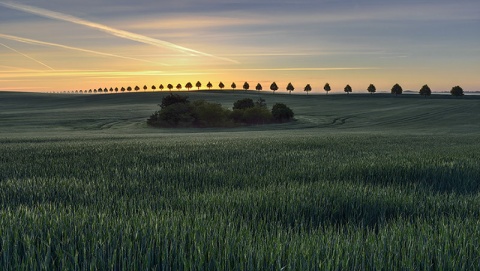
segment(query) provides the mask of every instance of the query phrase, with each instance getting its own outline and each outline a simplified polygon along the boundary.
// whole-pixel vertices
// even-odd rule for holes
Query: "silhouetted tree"
[[[221,82],[219,83],[219,87],[222,91],[225,86],[222,82]]]
[[[88,93],[92,93],[92,89],[89,89]]]
[[[200,81],[197,81],[196,85],[195,85],[198,89],[199,91],[199,89],[202,85]]]
[[[304,90],[307,94],[308,96],[308,94],[312,89],[310,85],[311,84],[307,84],[304,89]]]
[[[188,82],[185,86],[185,89],[186,87],[188,92],[193,86],[191,82]]]
[[[324,86],[324,90],[326,91],[326,95],[328,95],[328,92],[331,91],[331,87],[330,87],[329,83],[326,83]]]
[[[144,90],[145,92],[148,88],[145,84],[143,88]]]
[[[209,81],[207,84],[208,89],[210,90],[212,86],[212,83]]]
[[[132,91],[132,89],[129,85],[129,87],[127,87],[127,91]]]
[[[392,87],[391,92],[391,93],[396,95],[396,96],[403,93],[403,89],[402,88],[399,84],[396,84]]]
[[[156,90],[156,86],[154,85],[151,86],[152,91],[155,91]]]
[[[278,86],[277,86],[276,82],[273,82],[270,86],[270,91],[271,89],[273,93],[278,90]]]
[[[372,84],[370,84],[367,89],[367,91],[371,94],[375,93],[376,91],[376,87]]]
[[[114,90],[112,86],[109,90],[111,92],[115,91]]]
[[[423,85],[425,86],[422,86],[421,90],[420,88],[419,94],[424,96],[424,97],[432,95],[431,94],[431,90],[429,86],[427,85]]]
[[[287,92],[288,90],[290,95],[293,90],[294,92],[294,87],[291,82],[289,83],[288,84],[286,88]]]
[[[235,82],[234,81],[231,85],[232,90],[235,90],[236,86]]]
[[[125,92],[125,88],[123,86],[121,89],[122,92]]]
[[[161,83],[159,87],[159,88],[161,92],[164,88],[163,83],[162,85]]]
[[[135,86],[135,91],[137,91],[141,89],[137,86]]]
[[[182,88],[182,85],[180,83],[176,85],[176,89],[179,90],[183,89]]]
[[[348,84],[347,84],[344,89],[344,92],[348,93],[347,94],[347,95],[352,92],[352,89],[350,85]]]
[[[260,83],[257,83],[256,88],[257,91],[261,91],[262,89],[262,87]]]
[[[92,92],[97,93],[97,89],[93,89],[95,90]]]
[[[265,99],[261,98],[257,98],[259,99],[255,102],[255,106],[266,108],[267,106]]]
[[[179,94],[170,94],[164,97],[163,96],[162,102],[160,105],[160,106],[162,109],[174,104],[188,104],[189,102],[188,100],[188,96],[184,96]]]
[[[170,91],[170,93],[173,88],[173,85],[172,84],[168,84],[167,87]]]
[[[278,103],[274,105],[271,112],[272,112],[273,117],[276,121],[281,122],[290,120],[294,115],[293,111],[287,106],[286,105],[281,103]]]
[[[240,109],[253,108],[255,105],[254,101],[252,99],[248,98],[243,98],[245,99],[237,100],[238,101],[234,102],[233,109]]]
[[[249,86],[248,82],[245,82],[243,85],[244,92],[245,90],[246,92],[249,88]]]
[[[463,96],[464,94],[464,93],[463,89],[459,86],[454,86],[453,88],[452,86],[451,92],[450,90],[451,95],[456,96]]]
[[[119,90],[117,86],[115,89],[115,92],[118,92]]]

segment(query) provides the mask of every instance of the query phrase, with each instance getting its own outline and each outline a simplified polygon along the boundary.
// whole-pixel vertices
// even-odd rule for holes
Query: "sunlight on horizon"
[[[217,14],[213,5],[212,11],[194,10],[195,4],[189,7],[166,6],[162,17],[155,16],[158,6],[151,3],[149,12],[133,13],[128,16],[111,16],[106,4],[94,12],[83,5],[78,10],[67,5],[53,7],[45,1],[38,1],[32,6],[26,4],[0,1],[0,20],[3,26],[0,30],[0,83],[0,90],[63,91],[113,86],[174,84],[200,81],[205,85],[209,80],[216,86],[221,80],[228,88],[233,81],[239,86],[246,81],[253,85],[260,82],[266,91],[273,80],[282,86],[292,82],[299,93],[306,84],[312,84],[313,93],[323,92],[323,85],[328,82],[332,85],[332,92],[343,92],[344,85],[351,84],[354,93],[364,93],[369,84],[374,83],[379,91],[387,91],[397,82],[406,89],[415,91],[425,84],[429,84],[433,91],[443,92],[458,84],[468,91],[480,91],[480,79],[476,73],[480,70],[480,57],[478,51],[479,36],[471,34],[480,26],[480,19],[474,10],[480,11],[480,5],[469,2],[462,6],[446,2],[433,6],[426,4],[404,4],[402,10],[416,10],[411,16],[421,14],[420,10],[430,11],[427,16],[402,19],[392,13],[400,6],[395,4],[378,5],[373,9],[361,8],[354,11],[332,4],[318,3],[305,10],[299,5],[273,11],[278,15],[264,14],[247,5],[238,9],[226,8]],[[454,13],[451,17],[446,17],[447,11]],[[453,38],[445,41],[446,34]],[[134,6],[124,6],[126,11]]]

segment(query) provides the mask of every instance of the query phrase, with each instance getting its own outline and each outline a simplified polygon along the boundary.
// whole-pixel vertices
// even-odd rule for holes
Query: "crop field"
[[[203,99],[231,107],[234,101],[247,97],[263,97],[269,106],[277,102],[286,103],[295,113],[296,122],[224,129],[161,129],[148,127],[145,122],[165,93],[135,93],[112,95],[77,95],[0,93],[0,270],[473,270],[480,267],[480,97],[454,98],[442,95],[425,98],[415,95],[288,95],[214,91],[188,93],[191,99]]]

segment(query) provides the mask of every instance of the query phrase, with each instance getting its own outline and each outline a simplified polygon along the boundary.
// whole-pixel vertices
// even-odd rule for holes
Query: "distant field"
[[[83,95],[65,94],[0,93],[0,119],[1,135],[30,132],[43,133],[80,132],[84,131],[91,132],[111,134],[146,134],[196,132],[226,132],[270,130],[295,130],[303,132],[352,132],[421,133],[480,133],[480,122],[477,118],[480,114],[480,96],[466,96],[457,98],[446,95],[438,95],[427,98],[412,94],[395,97],[389,94],[311,95],[294,95],[236,91],[234,92],[205,91],[184,93],[192,99],[203,99],[220,103],[226,107],[231,108],[236,100],[247,97],[254,99],[264,98],[269,106],[279,102],[285,103],[292,108],[296,115],[296,122],[286,124],[257,127],[216,130],[166,130],[152,129],[146,126],[146,120],[158,107],[162,97],[169,92]]]
[[[79,95],[0,93],[0,269],[5,270],[272,270],[470,270],[480,267],[480,208],[480,96],[456,98],[441,95],[424,98],[417,95],[286,95],[250,92],[211,92],[186,92],[191,98],[218,102],[229,108],[238,99],[263,97],[269,106],[277,102],[285,103],[295,111],[296,122],[228,129],[159,129],[147,127],[145,122],[166,93],[140,93],[96,95]]]

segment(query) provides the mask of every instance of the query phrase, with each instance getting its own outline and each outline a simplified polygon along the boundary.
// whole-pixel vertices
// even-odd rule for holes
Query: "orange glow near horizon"
[[[463,17],[457,21],[449,17],[438,26],[452,24],[463,26],[478,22],[478,15],[465,13],[479,7],[473,3],[458,7],[449,3],[438,5],[404,6],[404,10],[421,10],[434,12],[423,21],[414,22],[426,33],[437,31],[443,34],[432,41],[420,35],[410,34],[412,20],[398,21],[398,6],[387,7],[351,12],[341,10],[321,16],[306,16],[304,12],[286,12],[280,21],[273,15],[233,10],[227,13],[177,12],[165,14],[160,18],[153,13],[140,16],[129,16],[124,19],[120,16],[93,19],[88,16],[79,17],[74,9],[64,13],[39,6],[0,1],[0,14],[13,15],[0,20],[0,91],[28,91],[57,92],[93,89],[100,87],[156,86],[200,81],[205,86],[209,81],[216,87],[221,80],[228,89],[233,81],[240,88],[246,80],[253,87],[260,82],[266,91],[274,80],[282,92],[290,81],[295,87],[295,93],[303,92],[304,85],[311,84],[313,93],[323,93],[323,85],[328,82],[334,92],[343,92],[344,85],[351,84],[354,93],[366,93],[367,86],[373,82],[379,92],[387,92],[397,82],[406,90],[418,91],[425,83],[435,92],[444,92],[456,85],[462,86],[465,91],[480,91],[480,52],[477,46],[478,37],[467,33],[456,40],[464,43],[444,41],[444,30],[453,35],[459,33],[455,28],[445,30],[430,22],[451,13],[453,5]],[[380,22],[387,22],[407,31],[394,36]],[[358,33],[357,24],[374,33],[362,40],[367,33]],[[373,14],[378,21],[369,20]],[[69,10],[67,5],[61,10]]]

